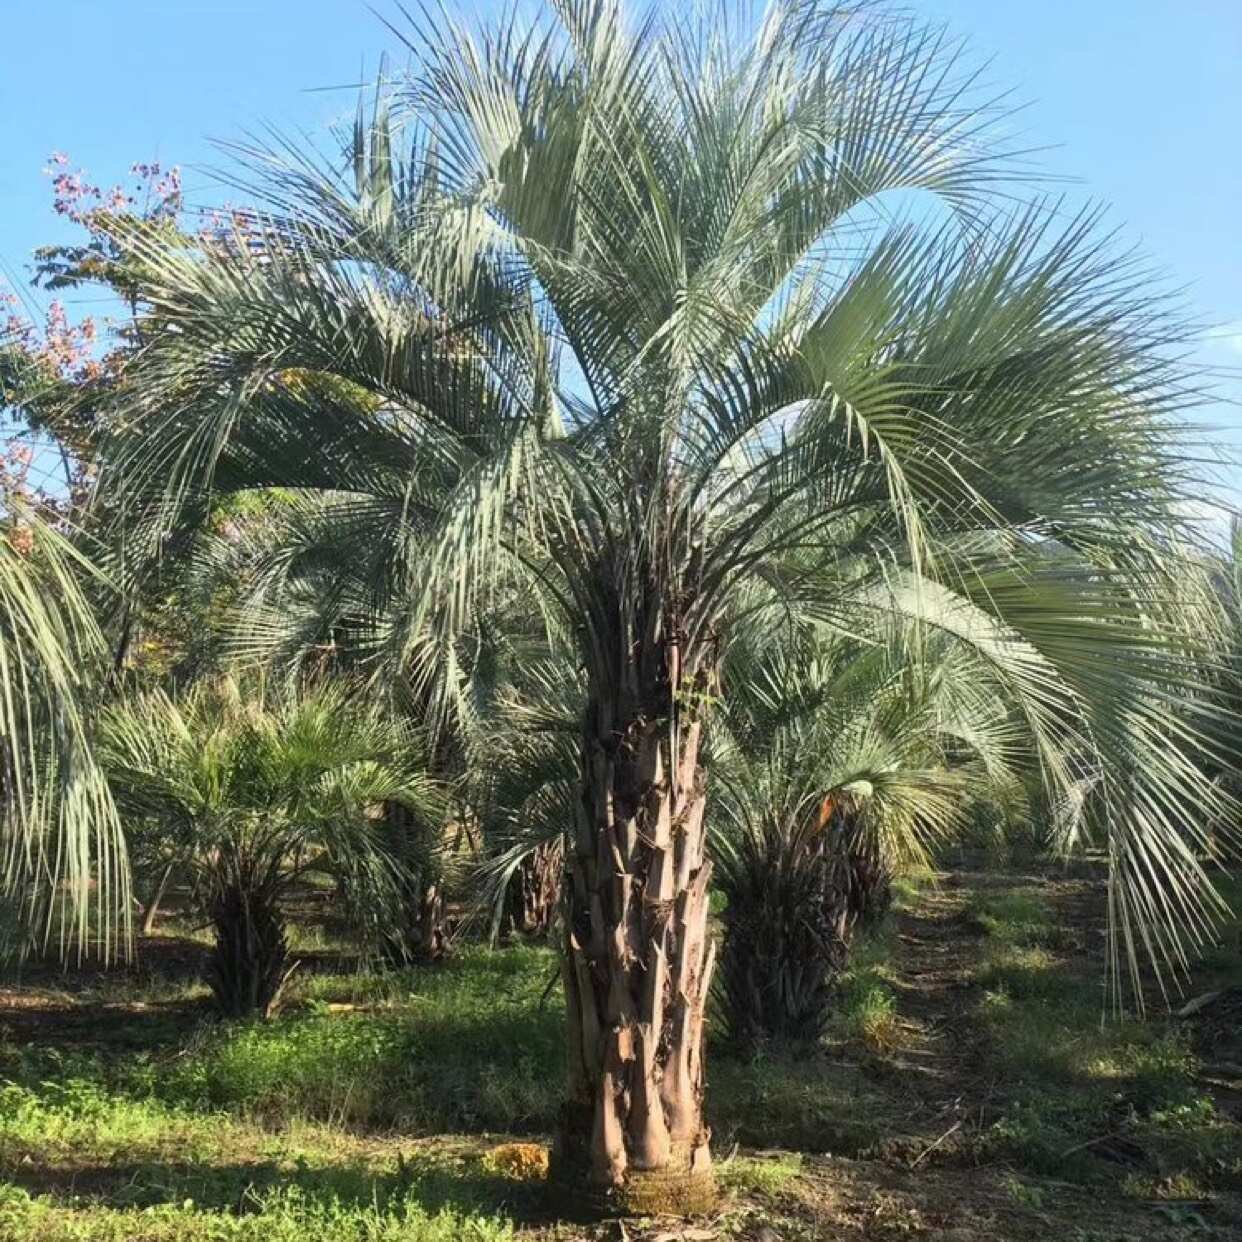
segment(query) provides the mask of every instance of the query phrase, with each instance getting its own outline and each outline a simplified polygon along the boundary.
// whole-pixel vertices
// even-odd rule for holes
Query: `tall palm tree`
[[[1176,606],[1190,570],[1169,549],[1194,468],[1178,428],[1189,385],[1167,352],[1185,332],[1134,262],[1099,237],[1096,216],[1016,203],[1018,159],[942,33],[862,7],[792,0],[746,18],[724,3],[633,18],[616,0],[557,0],[533,28],[508,19],[474,32],[448,21],[408,35],[414,64],[395,98],[360,116],[339,162],[280,142],[248,149],[242,179],[259,205],[200,251],[142,242],[143,341],[103,484],[138,553],[225,492],[282,485],[345,502],[359,548],[418,537],[420,570],[409,631],[446,643],[467,628],[497,583],[514,583],[573,636],[585,684],[563,934],[570,1079],[554,1160],[555,1175],[623,1205],[690,1209],[712,1198],[701,1044],[715,954],[709,935],[703,739],[721,694],[720,663],[736,633],[804,615],[850,632],[863,616],[896,612],[972,646],[1019,705],[1053,786],[1071,778],[1062,756],[1074,749],[1096,756],[1105,775],[1117,913],[1136,962],[1140,946],[1175,957],[1213,907],[1194,856],[1194,806],[1217,797],[1197,769],[1198,720],[1166,730],[1163,706],[1198,669],[1195,621]],[[905,225],[892,210],[919,197]]]
[[[259,699],[245,701],[236,681],[199,682],[178,702],[159,689],[117,703],[104,714],[101,751],[116,798],[129,815],[163,837],[166,850],[193,879],[193,892],[215,931],[210,980],[217,1009],[227,1017],[270,1015],[290,971],[282,907],[292,887],[315,869],[344,878],[357,897],[364,893],[373,920],[397,903],[404,878],[399,860],[385,847],[377,808],[387,803],[434,815],[438,794],[419,762],[419,742],[409,729],[381,711],[350,702],[345,684],[323,686],[266,707]]]

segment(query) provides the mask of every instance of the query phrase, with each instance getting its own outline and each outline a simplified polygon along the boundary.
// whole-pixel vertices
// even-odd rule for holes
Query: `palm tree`
[[[466,632],[445,641],[427,627],[413,628],[423,582],[419,518],[408,513],[406,522],[357,523],[356,498],[283,490],[257,495],[245,514],[196,538],[183,567],[193,595],[213,599],[226,587],[239,602],[224,614],[224,646],[230,658],[263,670],[265,676],[293,686],[308,673],[368,677],[372,690],[427,735],[429,768],[451,795],[445,807],[450,822],[436,825],[415,822],[403,808],[391,807],[386,818],[392,849],[408,858],[405,912],[384,938],[396,960],[437,957],[448,941],[443,923],[445,887],[472,874],[498,817],[495,786],[507,768],[496,764],[496,735],[505,728],[512,699],[548,659],[548,628],[515,590],[498,592]],[[537,935],[548,931],[559,893],[559,850],[548,848],[523,857],[506,880],[506,920],[516,931]],[[405,485],[402,463],[376,464],[377,477],[398,496]]]
[[[988,671],[971,653],[943,644],[911,661],[909,635],[899,635],[862,645],[829,638],[804,651],[735,649],[727,664],[727,682],[737,688],[714,731],[710,759],[718,791],[711,824],[717,886],[726,898],[720,977],[723,1013],[732,1038],[743,1045],[770,1038],[810,1039],[820,1035],[829,1016],[835,979],[845,965],[854,932],[880,919],[889,905],[891,878],[901,864],[926,862],[929,850],[961,824],[972,792],[1012,783],[1020,739],[998,688],[989,684]]]
[[[850,632],[864,615],[901,614],[973,647],[1018,706],[1053,786],[1070,778],[1062,755],[1089,750],[1105,773],[1116,914],[1136,964],[1140,945],[1176,958],[1214,904],[1190,846],[1199,830],[1190,810],[1217,797],[1196,766],[1199,720],[1166,730],[1163,707],[1198,670],[1197,620],[1175,605],[1192,570],[1169,549],[1194,472],[1178,414],[1194,394],[1168,352],[1186,333],[1134,261],[1099,236],[1096,216],[1016,203],[1019,164],[948,40],[905,19],[808,0],[773,5],[751,22],[723,3],[632,20],[615,0],[561,0],[531,29],[508,19],[474,34],[453,22],[409,35],[414,64],[395,101],[360,117],[337,162],[281,142],[248,148],[242,179],[260,204],[230,233],[195,251],[142,241],[143,338],[104,483],[136,554],[225,492],[283,486],[339,501],[360,549],[417,539],[420,560],[408,631],[445,646],[467,630],[498,584],[515,584],[572,638],[588,696],[580,718],[563,949],[570,1084],[553,1161],[555,1177],[623,1206],[691,1209],[712,1199],[702,1043],[715,956],[708,931],[705,734],[722,693],[720,663],[737,633],[808,615]],[[929,205],[892,224],[892,211],[917,191]]]
[[[343,878],[356,897],[364,892],[371,917],[382,926],[401,890],[403,870],[385,844],[378,819],[381,804],[399,804],[423,815],[435,812],[436,791],[418,763],[419,744],[410,730],[381,712],[351,703],[344,684],[321,687],[268,707],[244,700],[236,681],[199,682],[178,702],[159,689],[117,704],[107,710],[102,727],[103,756],[118,803],[137,821],[150,825],[192,880],[192,893],[214,928],[215,940],[209,975],[216,1007],[224,1017],[269,1016],[291,971],[281,908],[292,886],[316,869]]]

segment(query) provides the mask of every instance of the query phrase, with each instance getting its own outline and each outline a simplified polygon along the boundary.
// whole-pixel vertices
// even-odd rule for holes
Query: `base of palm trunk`
[[[593,1180],[581,1146],[568,1155],[560,1142],[552,1150],[548,1183],[554,1206],[573,1218],[671,1215],[683,1217],[706,1215],[714,1210],[718,1202],[718,1188],[706,1144],[673,1160],[669,1166],[659,1169],[628,1168],[620,1184],[602,1186]]]
[[[543,843],[516,869],[506,889],[502,926],[505,934],[530,939],[546,938],[551,931],[557,911],[561,890],[561,878],[564,864],[563,847],[559,840]]]
[[[428,965],[439,961],[447,955],[449,943],[444,898],[438,887],[434,884],[423,887],[412,884],[408,887],[404,908],[405,917],[401,925],[384,935],[381,942],[382,955],[388,966],[400,968],[410,965]]]
[[[288,963],[288,952],[282,920],[277,909],[266,903],[254,900],[235,888],[227,888],[217,895],[211,908],[216,938],[207,972],[217,1013],[226,1018],[270,1017],[278,1006],[281,993],[293,969]]]

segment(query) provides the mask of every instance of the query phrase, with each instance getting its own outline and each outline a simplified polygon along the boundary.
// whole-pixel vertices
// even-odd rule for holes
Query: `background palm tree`
[[[727,664],[728,683],[738,687],[712,736],[711,764],[718,791],[712,813],[712,845],[717,885],[726,899],[720,978],[723,1014],[733,1039],[744,1044],[770,1038],[812,1039],[821,1034],[832,1007],[833,987],[857,929],[878,922],[889,906],[892,879],[901,865],[923,864],[961,825],[974,793],[1012,784],[1020,737],[998,692],[977,660],[943,643],[911,660],[910,644],[890,636],[865,645],[830,639],[801,652],[735,650]]]
[[[421,747],[413,732],[382,712],[350,702],[344,685],[324,686],[265,708],[260,696],[246,702],[235,682],[228,679],[198,684],[178,701],[158,689],[117,704],[106,712],[102,736],[103,753],[113,791],[126,813],[165,839],[165,850],[192,879],[192,895],[213,926],[215,940],[209,976],[216,1007],[224,1016],[270,1015],[290,971],[282,908],[291,888],[315,870],[343,880],[356,906],[366,909],[372,929],[387,930],[402,896],[405,862],[386,846],[380,820],[384,804],[398,804],[417,814],[436,816],[438,794],[420,762]]]
[[[563,937],[570,1079],[554,1173],[634,1208],[701,1207],[713,1194],[703,1099],[702,1028],[715,957],[708,933],[705,736],[721,694],[721,661],[738,633],[799,615],[852,632],[864,616],[904,614],[916,636],[944,631],[972,648],[1018,707],[1052,787],[1070,781],[1065,755],[1088,753],[1099,766],[1115,880],[1114,911],[1136,970],[1140,945],[1176,960],[1214,902],[1194,854],[1199,810],[1222,795],[1201,776],[1202,704],[1169,736],[1163,707],[1201,667],[1196,617],[1171,604],[1200,570],[1171,550],[1193,469],[1176,418],[1190,394],[1167,350],[1185,331],[1133,262],[1098,237],[1096,217],[1014,204],[1016,161],[946,40],[906,19],[804,0],[740,21],[729,5],[634,20],[611,0],[560,0],[543,23],[415,31],[397,128],[383,98],[346,139],[343,164],[283,144],[248,151],[250,187],[261,204],[241,227],[196,251],[139,238],[146,321],[103,491],[130,522],[130,555],[203,512],[218,493],[278,486],[347,497],[357,539],[418,530],[419,584],[408,630],[441,649],[469,629],[492,590],[513,582],[573,640],[585,683]],[[886,197],[897,191],[930,194],[944,212],[892,225]]]
[[[447,824],[418,824],[394,806],[388,820],[393,849],[418,863],[407,868],[409,907],[385,940],[400,958],[437,956],[446,943],[445,897],[449,888],[465,890],[487,844],[507,815],[497,796],[498,782],[507,785],[505,763],[498,763],[497,735],[505,731],[513,702],[548,659],[550,626],[512,584],[496,591],[467,629],[444,642],[429,626],[414,627],[423,588],[419,517],[408,513],[404,522],[389,513],[378,518],[352,496],[277,489],[256,493],[247,511],[195,542],[185,568],[192,596],[211,599],[226,588],[236,602],[221,618],[223,650],[230,661],[262,669],[265,677],[293,686],[308,673],[368,679],[369,693],[414,723],[427,740],[430,770],[451,795],[445,805]],[[559,891],[559,851],[538,851],[506,876],[506,917],[513,930],[538,936],[548,931]],[[405,485],[404,464],[376,463],[376,489],[399,495]]]

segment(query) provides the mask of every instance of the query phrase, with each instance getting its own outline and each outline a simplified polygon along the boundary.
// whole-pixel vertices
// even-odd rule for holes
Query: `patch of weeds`
[[[155,938],[162,940],[167,939],[191,941],[205,948],[209,948],[213,945],[214,936],[209,922],[195,917],[188,911],[166,914],[161,916]]]
[[[1182,1036],[1175,1032],[1162,1032],[1150,1026],[1135,1022],[1116,1022],[1104,1026],[1098,1033],[1098,1047],[1084,1050],[1078,1066],[1088,1078],[1124,1081],[1132,1098],[1147,1110],[1172,1109],[1189,1102],[1185,1090],[1197,1067],[1197,1062]]]
[[[1082,1079],[1067,1088],[1038,1077],[1020,1089],[999,1118],[976,1142],[984,1156],[1002,1158],[1032,1172],[1089,1181],[1128,1164],[1134,1178],[1192,1178],[1201,1184],[1224,1187],[1238,1184],[1242,1171],[1242,1129],[1218,1114],[1211,1100],[1196,1092],[1185,1074],[1184,1051],[1176,1041],[1166,1038],[1123,1049],[1118,1058],[1133,1072],[1126,1079]]]
[[[1201,1185],[1223,1188],[1242,1187],[1242,1127],[1219,1112],[1211,1098],[1187,1089],[1182,1102],[1156,1110],[1137,1124],[1136,1135],[1150,1153],[1152,1161],[1166,1178],[1183,1178]]]
[[[1195,1060],[1184,1039],[1161,1024],[1105,1018],[1099,1000],[1092,996],[1095,987],[1056,969],[1055,959],[1046,959],[1042,949],[1005,949],[980,972],[989,989],[981,997],[975,1010],[989,1039],[989,1056],[1011,1077],[1025,1082],[1114,1084],[1144,1113],[1178,1100],[1195,1070]]]
[[[0,1168],[12,1168],[29,1161],[44,1163],[68,1156],[100,1162],[121,1158],[128,1160],[153,1159],[174,1146],[185,1158],[210,1150],[214,1141],[213,1119],[156,1101],[115,1094],[97,1077],[68,1076],[25,1085],[13,1082],[0,1083]]]
[[[716,1165],[717,1180],[722,1188],[741,1193],[758,1194],[774,1198],[786,1192],[802,1171],[802,1156],[796,1153],[781,1153],[768,1156],[733,1157]]]
[[[152,1084],[163,1098],[193,1107],[224,1108],[273,1121],[295,1115],[352,1123],[392,1121],[395,1101],[403,1085],[409,1038],[404,1024],[394,1018],[349,1017],[288,1017],[271,1022],[229,1026],[212,1033],[199,1048]]]
[[[999,944],[987,948],[975,973],[975,980],[987,989],[1002,991],[1016,999],[1035,999],[1060,1004],[1067,1001],[1079,1003],[1083,1000],[1083,983],[1066,972],[1058,958],[1043,947]]]
[[[1042,946],[1046,948],[1066,947],[1069,933],[1055,924],[1048,897],[1030,888],[977,893],[966,909],[966,920],[990,938],[1002,944],[1017,946]]]
[[[876,1191],[866,1206],[864,1221],[864,1230],[867,1238],[895,1238],[917,1235],[926,1236],[927,1224],[919,1210],[902,1198],[892,1193]]]
[[[1208,1197],[1208,1190],[1189,1173],[1181,1172],[1169,1175],[1160,1175],[1131,1173],[1122,1179],[1121,1192],[1128,1197],[1143,1200],[1198,1200]]]
[[[294,953],[336,953],[351,954],[356,952],[356,945],[349,939],[319,924],[290,921],[286,928],[286,937],[289,948]]]
[[[834,1017],[833,1027],[836,1032],[845,1037],[859,1040],[874,1052],[888,1052],[899,1046],[901,1041],[895,994],[887,984],[877,979],[860,976],[852,979],[843,987],[841,1007]]]
[[[891,886],[894,910],[908,910],[917,905],[919,899],[928,888],[934,886],[936,879],[936,872],[928,865],[910,865],[893,878]]]
[[[1045,1197],[1045,1191],[1040,1187],[1023,1181],[1012,1175],[1008,1175],[1001,1181],[1004,1188],[1014,1202],[1023,1206],[1038,1210],[1042,1208]]]
[[[838,982],[836,1006],[829,1025],[829,1035],[841,1040],[858,1040],[875,1052],[890,1051],[900,1044],[900,1028],[897,1017],[896,996],[890,984],[892,979],[893,925],[887,923],[856,942],[852,948],[848,967]]]
[[[1179,1229],[1188,1228],[1198,1231],[1207,1231],[1211,1229],[1209,1222],[1197,1208],[1190,1204],[1162,1203],[1154,1208],[1154,1213]]]
[[[78,1004],[159,1005],[188,1005],[201,1003],[210,997],[210,989],[206,982],[196,977],[156,969],[115,972],[74,992],[73,1001]]]
[[[1083,1140],[1109,1132],[1115,1125],[1114,1114],[1118,1101],[1098,1092],[1071,1094],[1033,1091],[1011,1102],[1002,1115],[978,1140],[976,1146],[984,1157],[1004,1159],[1034,1173],[1055,1176],[1089,1177],[1096,1172],[1090,1151]]]

